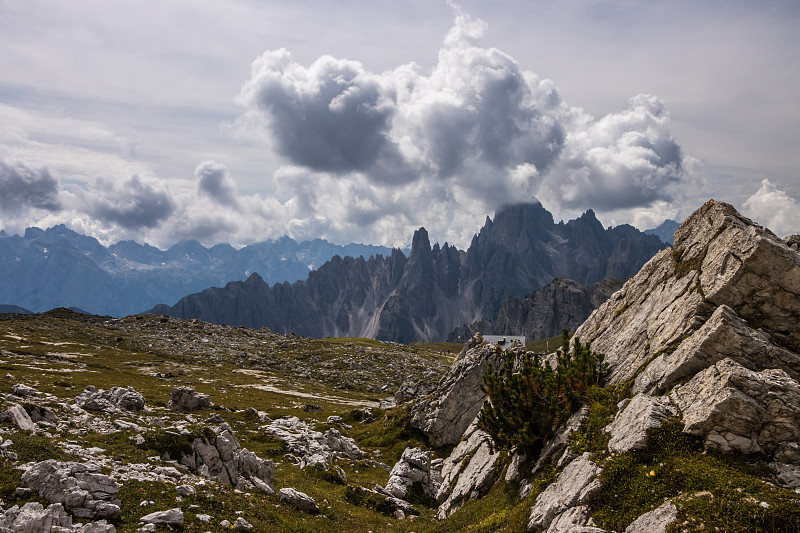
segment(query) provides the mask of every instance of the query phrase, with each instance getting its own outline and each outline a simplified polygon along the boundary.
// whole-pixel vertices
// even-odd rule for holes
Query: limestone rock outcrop
[[[400,460],[395,464],[390,473],[389,479],[385,487],[386,492],[399,499],[405,499],[414,484],[418,483],[425,497],[431,500],[435,501],[441,483],[440,473],[431,467],[431,452],[422,450],[418,448],[405,448]]]
[[[670,396],[682,412],[686,432],[704,437],[706,448],[727,452],[735,450],[744,453],[763,453],[779,462],[800,464],[800,384],[783,370],[773,369],[755,372],[744,367],[731,359],[726,358],[696,375],[687,384],[674,388]]]
[[[474,420],[466,431],[462,440],[443,462],[441,473],[441,483],[437,498],[439,505],[436,518],[443,519],[448,517],[470,499],[479,497],[489,490],[497,478],[497,473],[494,466],[499,456],[499,452],[493,450],[487,434],[477,428],[477,424]]]
[[[680,411],[687,432],[703,437],[707,448],[763,453],[780,463],[800,463],[800,436],[797,431],[800,409],[800,253],[787,242],[738,213],[731,205],[711,200],[693,213],[675,233],[674,249],[661,251],[590,317],[575,333],[584,342],[591,342],[593,350],[603,353],[611,371],[609,381],[616,384],[635,377],[633,392],[657,395],[667,393]],[[614,439],[614,446],[627,437],[621,434]],[[642,433],[631,426],[632,433]]]
[[[440,380],[434,393],[428,397],[420,400],[412,408],[411,425],[423,431],[428,437],[433,446],[458,443],[464,433],[477,415],[486,398],[482,388],[484,372],[490,364],[496,368],[503,364],[505,354],[498,346],[483,343],[480,334],[476,334],[464,347],[448,371]]]
[[[33,489],[42,497],[53,503],[62,503],[69,512],[80,518],[114,518],[119,515],[121,502],[115,497],[119,491],[119,485],[114,479],[100,472],[100,466],[93,463],[61,462],[52,459],[33,464],[23,473],[22,480],[24,485]]]
[[[295,417],[291,417],[276,420],[261,428],[266,434],[275,439],[285,442],[290,453],[296,456],[300,467],[311,466],[318,464],[327,469],[331,461],[337,457],[352,460],[361,459],[364,455],[352,438],[343,436],[336,428],[330,428],[324,433],[313,430],[303,421]]]
[[[563,513],[570,513],[569,518],[570,524],[576,527],[584,527],[586,523],[576,525],[575,507],[601,486],[597,478],[601,471],[600,467],[589,459],[590,453],[585,453],[566,466],[559,476],[556,482],[547,487],[537,498],[529,516],[528,529],[536,533],[546,531],[555,520]],[[585,515],[584,520],[589,518]]]
[[[185,412],[194,411],[210,408],[212,404],[210,397],[206,394],[196,392],[193,387],[183,386],[172,388],[169,402],[166,404],[168,409]]]
[[[201,475],[233,486],[243,490],[253,486],[270,494],[274,493],[275,464],[270,460],[261,459],[254,453],[246,449],[241,448],[233,432],[228,424],[224,423],[211,429],[216,434],[212,437],[196,437],[192,444],[192,455],[183,454],[180,458],[180,462]]]
[[[51,504],[46,508],[37,502],[29,502],[20,507],[15,505],[0,514],[0,533],[116,533],[115,527],[104,520],[88,523],[84,525],[73,525],[72,518],[66,511],[63,505],[59,503]]]
[[[103,389],[96,390],[94,386],[89,385],[85,389],[79,396],[75,398],[75,403],[79,406],[87,410],[100,411],[111,413],[121,410],[132,411],[141,411],[145,405],[145,399],[141,394],[130,387],[113,387],[107,391]]]

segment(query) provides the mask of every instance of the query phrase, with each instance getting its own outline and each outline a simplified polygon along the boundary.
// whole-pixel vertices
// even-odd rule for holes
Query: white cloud
[[[743,203],[742,213],[770,229],[775,233],[782,236],[800,233],[800,206],[797,199],[791,197],[785,192],[776,188],[768,179],[763,179],[759,189]]]
[[[521,69],[512,56],[480,44],[487,25],[454,6],[455,22],[444,38],[436,64],[427,75],[414,63],[380,73],[369,72],[361,63],[323,56],[304,68],[284,49],[266,52],[253,63],[252,72],[238,99],[246,108],[240,119],[243,134],[268,132],[288,166],[275,175],[279,197],[285,198],[309,220],[290,219],[291,230],[299,234],[316,231],[332,235],[368,235],[382,242],[395,242],[397,232],[406,236],[423,224],[437,237],[448,235],[464,246],[484,216],[501,205],[540,197],[554,211],[642,209],[674,200],[675,188],[685,179],[682,150],[669,132],[669,116],[662,101],[646,94],[633,97],[627,109],[596,119],[563,102],[553,82]],[[390,234],[382,221],[398,225]]]

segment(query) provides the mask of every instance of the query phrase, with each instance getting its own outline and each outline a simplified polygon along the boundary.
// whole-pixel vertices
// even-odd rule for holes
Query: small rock
[[[197,493],[194,487],[190,485],[177,485],[176,490],[177,494],[182,497],[188,497],[193,496]]]
[[[673,503],[668,501],[656,509],[642,515],[633,522],[625,529],[625,533],[664,533],[666,529],[676,518],[678,513],[678,509]]]
[[[248,521],[241,517],[236,519],[236,520],[232,528],[236,531],[248,532],[253,530],[254,526],[248,522]]]
[[[179,508],[174,508],[164,511],[158,511],[144,516],[139,519],[139,522],[143,524],[164,524],[170,526],[183,526],[184,522],[184,518],[182,510]]]
[[[24,398],[33,396],[37,396],[41,394],[39,391],[32,387],[22,384],[15,384],[12,388],[12,393],[16,396],[22,397]]]
[[[315,500],[306,494],[293,488],[284,488],[279,490],[279,501],[286,503],[295,507],[302,511],[312,514],[316,514],[320,512],[320,510],[315,501]]]

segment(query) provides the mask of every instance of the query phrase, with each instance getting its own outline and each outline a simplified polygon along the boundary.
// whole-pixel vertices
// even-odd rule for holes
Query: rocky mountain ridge
[[[165,301],[174,302],[183,296],[211,286],[219,286],[230,281],[243,280],[253,272],[257,272],[271,283],[305,279],[309,272],[336,255],[367,256],[391,253],[387,247],[354,244],[339,246],[320,239],[298,243],[288,237],[254,244],[238,249],[224,243],[208,248],[195,241],[183,241],[165,250],[125,240],[105,248],[94,238],[78,234],[61,224],[48,229],[28,228],[22,236],[0,232],[0,303],[18,306],[34,312],[41,312],[60,307],[80,308],[94,314],[121,316],[139,313]]]
[[[623,285],[624,280],[612,278],[605,278],[587,288],[573,280],[559,278],[521,299],[509,296],[493,321],[481,320],[468,325],[460,326],[451,332],[448,337],[448,342],[462,342],[477,333],[500,335],[523,335],[528,339],[547,339],[560,335],[564,328],[573,331],[585,321],[589,315]]]
[[[661,251],[580,326],[574,336],[604,355],[609,365],[608,381],[614,391],[630,391],[606,419],[604,430],[590,439],[601,446],[578,456],[570,436],[579,428],[585,432],[592,407],[581,409],[543,446],[534,462],[511,449],[505,480],[519,483],[520,494],[530,493],[530,482],[548,466],[561,474],[538,495],[529,512],[527,531],[553,533],[575,531],[601,533],[597,520],[608,519],[609,508],[620,509],[636,485],[618,472],[639,460],[647,476],[670,475],[669,485],[645,484],[650,491],[663,493],[665,499],[644,508],[641,517],[624,522],[625,533],[665,531],[669,524],[680,521],[691,530],[699,525],[687,512],[699,506],[695,499],[715,492],[684,493],[680,487],[694,483],[717,491],[720,481],[702,481],[702,474],[658,473],[669,455],[653,460],[659,448],[683,440],[689,450],[682,461],[697,461],[698,470],[720,468],[703,464],[700,453],[718,454],[713,465],[724,464],[733,453],[761,466],[765,481],[800,491],[800,257],[798,235],[783,239],[739,214],[729,205],[711,200],[689,217],[675,234],[675,248]],[[477,334],[466,346],[432,394],[412,404],[412,424],[424,431],[434,444],[474,442],[469,452],[462,451],[457,474],[451,474],[450,492],[475,497],[485,493],[495,481],[500,451],[481,447],[491,438],[476,428],[476,416],[487,395],[477,384],[489,364],[497,368],[506,358],[520,359],[522,346],[508,352],[483,343]],[[767,530],[791,531],[798,525],[800,499],[784,491],[792,518],[772,517]],[[720,497],[743,501],[725,506],[770,508],[771,504],[746,495],[757,483]],[[666,440],[652,440],[658,431],[674,431]],[[451,514],[446,498],[440,498],[440,513]],[[732,468],[724,476],[741,476]]]
[[[447,244],[431,246],[427,232],[423,227],[415,232],[408,258],[396,250],[390,256],[368,259],[335,259],[312,272],[306,281],[271,286],[255,274],[244,282],[229,283],[225,288],[214,288],[182,298],[175,306],[156,306],[154,313],[257,328],[265,326],[274,331],[292,332],[311,337],[338,336],[360,336],[406,343],[422,340],[442,340],[457,326],[480,320],[493,320],[507,298],[524,296],[558,278],[566,277],[588,285],[609,277],[626,279],[635,273],[653,254],[664,246],[657,237],[647,235],[627,225],[604,229],[591,210],[573,221],[555,223],[551,214],[538,203],[507,206],[498,211],[494,220],[488,219],[465,253]]]

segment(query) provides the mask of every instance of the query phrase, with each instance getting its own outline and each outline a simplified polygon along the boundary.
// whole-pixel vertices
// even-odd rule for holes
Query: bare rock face
[[[448,371],[440,380],[436,390],[431,396],[416,403],[412,409],[411,425],[423,431],[429,437],[432,447],[458,443],[464,433],[477,415],[486,398],[482,390],[484,372],[490,364],[496,368],[503,364],[504,352],[497,346],[483,343],[480,334],[476,334],[465,346]]]
[[[674,249],[661,251],[603,305],[577,330],[576,335],[584,342],[591,341],[594,350],[604,353],[612,371],[610,381],[615,384],[632,378],[642,366],[647,366],[660,355],[675,352],[711,318],[717,308],[724,305],[731,309],[726,318],[737,317],[752,330],[760,330],[771,344],[796,354],[800,351],[800,254],[771,232],[737,213],[733,207],[722,202],[709,201],[688,218],[676,233]],[[716,336],[724,345],[717,348],[724,353],[733,352],[736,346],[725,346],[724,334]],[[639,390],[647,391],[651,383],[642,383]],[[774,359],[788,355],[775,353]],[[661,369],[659,374],[666,374],[669,369]]]
[[[657,355],[649,365],[637,376],[634,387],[634,392],[644,392],[650,394],[667,391],[678,381],[691,376],[723,359],[728,357],[753,370],[762,370],[772,368],[780,368],[796,379],[800,378],[800,355],[775,344],[767,333],[752,328],[728,306],[723,304],[716,308],[709,319],[695,332],[678,345],[674,352],[667,351]]]
[[[23,484],[37,491],[39,495],[52,503],[61,503],[77,518],[114,518],[119,515],[121,502],[116,497],[120,487],[114,479],[100,473],[100,466],[92,463],[61,462],[52,459],[33,464],[22,476]]]
[[[763,453],[782,463],[800,463],[800,384],[781,369],[774,369],[755,372],[728,358],[697,374],[687,384],[674,389],[669,395],[682,411],[686,432],[704,437],[707,448],[725,452],[733,450],[745,453]]]
[[[435,501],[441,481],[439,473],[431,468],[431,451],[424,451],[419,448],[406,448],[400,460],[395,464],[390,473],[389,479],[384,490],[396,498],[405,499],[413,484],[419,483],[425,496]]]
[[[443,461],[440,488],[436,498],[440,503],[437,514],[437,519],[445,519],[466,503],[470,499],[478,497],[488,491],[497,478],[497,473],[494,465],[500,454],[491,449],[488,435],[477,428],[477,424],[473,421],[465,433],[462,440],[449,456]]]
[[[607,449],[612,453],[622,453],[630,450],[643,448],[646,444],[646,431],[651,428],[660,426],[666,419],[677,415],[677,411],[670,403],[669,398],[663,397],[655,398],[642,394],[638,394],[625,405],[617,414],[614,420],[604,430],[611,435]]]
[[[585,526],[587,522],[575,523],[578,517],[573,509],[582,501],[601,486],[597,478],[602,469],[589,459],[590,455],[588,451],[570,463],[560,474],[557,481],[549,486],[537,498],[530,514],[528,526],[529,531],[538,532],[546,531],[555,520],[566,520],[558,517],[563,513],[569,513],[568,522],[576,528]],[[588,516],[583,516],[584,520],[588,520]]]
[[[167,407],[169,409],[185,412],[200,410],[209,408],[213,405],[209,396],[205,394],[196,392],[193,387],[183,386],[172,389]]]
[[[591,342],[593,350],[604,353],[611,368],[610,383],[618,383],[635,377],[634,393],[667,394],[682,413],[685,431],[702,437],[707,448],[763,453],[780,463],[800,463],[800,401],[798,380],[800,371],[800,255],[792,240],[783,240],[744,217],[729,205],[711,200],[689,217],[675,234],[674,249],[661,251],[589,318],[575,333],[584,342]],[[616,448],[641,434],[632,411],[626,415],[630,423],[612,429],[617,433],[611,445]],[[649,400],[648,416],[665,417],[667,412],[655,413],[656,404]],[[645,401],[643,397],[628,405],[630,409]]]

